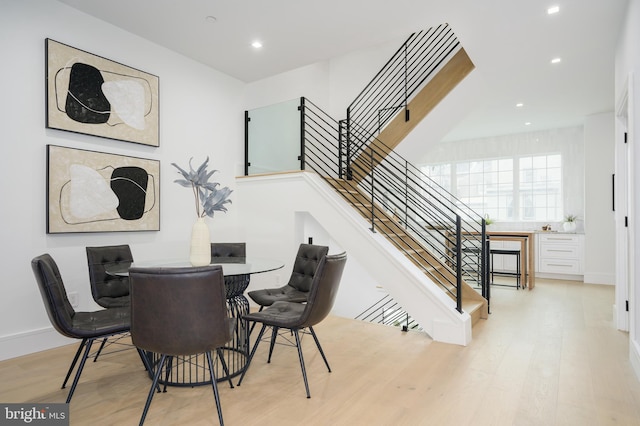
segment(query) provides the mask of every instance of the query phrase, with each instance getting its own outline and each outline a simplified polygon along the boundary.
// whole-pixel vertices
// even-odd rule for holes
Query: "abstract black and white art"
[[[46,61],[46,103],[47,107],[46,127],[159,147],[159,81],[158,77],[50,39],[45,39]]]
[[[47,233],[111,232],[122,231],[146,231],[159,230],[159,197],[160,161],[50,145],[47,145]]]

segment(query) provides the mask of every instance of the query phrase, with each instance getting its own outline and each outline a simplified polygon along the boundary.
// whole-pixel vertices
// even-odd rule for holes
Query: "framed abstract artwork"
[[[159,77],[75,48],[47,38],[45,42],[46,80],[46,127],[158,147],[159,143]]]
[[[120,231],[158,231],[160,227],[159,213],[160,207],[159,199],[160,161],[50,145],[47,145],[47,233],[115,232]]]

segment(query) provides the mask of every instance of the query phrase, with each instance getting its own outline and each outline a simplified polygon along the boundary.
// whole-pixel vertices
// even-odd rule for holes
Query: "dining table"
[[[227,371],[222,367],[222,363],[216,358],[214,369],[217,382],[227,381],[241,374],[247,366],[250,344],[249,340],[250,330],[248,322],[242,318],[244,314],[249,313],[249,302],[244,293],[248,286],[252,275],[278,270],[284,267],[284,263],[278,260],[266,258],[246,257],[233,257],[229,258],[217,258],[210,264],[222,266],[229,319],[230,317],[235,323],[232,340],[220,348],[226,363]],[[160,379],[160,383],[173,386],[197,386],[211,384],[211,378],[208,370],[206,357],[204,353],[194,355],[173,357],[169,365],[169,374]],[[167,259],[169,260],[148,260],[125,264],[113,265],[106,268],[106,272],[111,275],[128,276],[130,267],[191,267],[190,261],[186,260]],[[146,353],[152,367],[160,361],[160,354]],[[148,373],[152,378],[155,371],[149,371]]]

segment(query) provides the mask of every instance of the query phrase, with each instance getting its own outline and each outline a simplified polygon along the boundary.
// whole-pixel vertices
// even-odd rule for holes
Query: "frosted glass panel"
[[[249,120],[247,128],[248,147],[247,145],[248,175],[296,170],[301,169],[299,157],[301,153],[300,131],[300,113],[298,109],[301,99],[295,99],[290,101],[248,111]]]

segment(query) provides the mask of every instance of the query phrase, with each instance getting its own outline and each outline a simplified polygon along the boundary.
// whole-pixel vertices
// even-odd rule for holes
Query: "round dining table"
[[[222,266],[229,317],[235,322],[233,337],[222,349],[228,372],[223,369],[222,364],[217,358],[214,366],[217,382],[227,381],[241,374],[246,367],[249,354],[249,337],[250,331],[248,322],[241,317],[249,311],[249,302],[243,294],[249,284],[251,275],[273,271],[284,267],[284,262],[271,259],[247,257],[234,257],[230,258],[218,258],[210,264]],[[162,377],[159,383],[175,386],[196,386],[210,384],[212,379],[209,374],[205,353],[187,356],[176,356],[169,362],[169,374]],[[189,261],[172,260],[150,260],[135,262],[129,265],[125,264],[113,265],[105,269],[110,275],[128,276],[129,267],[190,267]],[[156,366],[160,359],[160,355],[153,353],[147,353],[151,365]],[[154,370],[148,373],[152,378]]]

